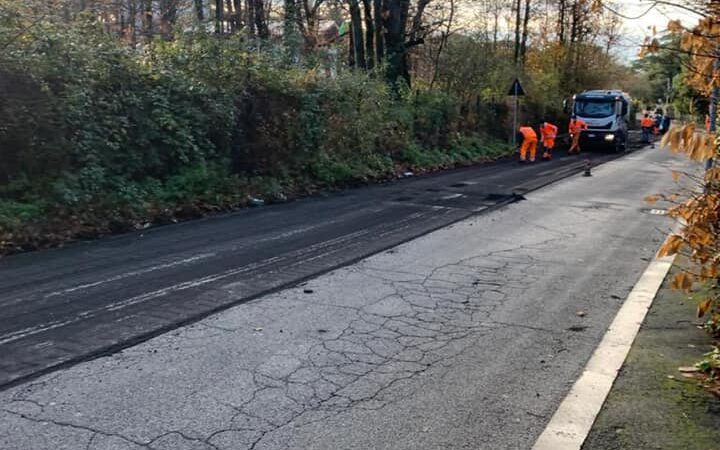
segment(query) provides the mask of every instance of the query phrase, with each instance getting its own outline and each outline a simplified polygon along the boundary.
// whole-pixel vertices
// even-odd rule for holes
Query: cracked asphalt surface
[[[518,195],[582,170],[583,159],[563,157],[548,163],[522,166],[508,160],[353,190],[272,207],[254,209],[173,226],[151,229],[116,237],[80,243],[52,251],[32,253],[0,259],[0,390],[77,362],[119,350],[247,300],[286,287],[386,249],[439,228],[515,200]],[[587,155],[597,163],[613,159],[614,155]]]
[[[253,300],[114,354],[70,367],[0,393],[0,448],[8,450],[268,449],[529,449],[580,372],[626,296],[665,237],[669,224],[663,217],[645,213],[644,196],[673,188],[670,170],[686,164],[663,151],[648,149],[596,168],[593,178],[573,177],[527,195],[527,200],[463,221],[291,288]],[[226,280],[222,292],[242,292],[244,280]]]

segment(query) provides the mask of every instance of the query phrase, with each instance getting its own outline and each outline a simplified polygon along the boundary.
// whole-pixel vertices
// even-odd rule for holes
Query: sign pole
[[[519,79],[516,78],[512,86],[509,90],[507,96],[514,96],[513,113],[513,129],[511,134],[512,140],[513,145],[517,146],[517,135],[519,115],[519,97],[526,95],[524,89],[520,83]]]
[[[519,104],[518,89],[519,85],[516,83],[514,86],[514,106],[513,125],[513,129],[511,132],[513,144],[514,147],[517,146],[518,112],[518,102]]]

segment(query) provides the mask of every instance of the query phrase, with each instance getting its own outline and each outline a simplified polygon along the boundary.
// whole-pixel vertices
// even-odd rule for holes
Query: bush
[[[0,145],[5,152],[0,163],[0,224],[27,248],[46,245],[50,241],[130,229],[155,221],[162,222],[245,205],[250,195],[271,200],[324,189],[390,178],[407,166],[420,171],[494,158],[502,151],[487,145],[488,137],[460,135],[464,125],[458,98],[438,91],[393,92],[380,77],[353,71],[342,71],[331,80],[312,68],[290,67],[272,52],[257,52],[240,37],[220,37],[200,32],[185,34],[174,41],[155,41],[133,50],[85,17],[70,26],[49,19],[27,29],[21,39],[12,39],[16,28],[0,25],[0,41],[9,47],[0,57],[0,96],[10,99],[0,104]]]
[[[11,230],[20,226],[24,223],[36,220],[42,217],[43,213],[43,205],[39,204],[25,203],[3,200],[5,201],[0,201],[0,230]]]

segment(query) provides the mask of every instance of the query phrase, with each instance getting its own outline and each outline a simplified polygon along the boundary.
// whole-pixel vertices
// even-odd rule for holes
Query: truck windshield
[[[575,102],[575,114],[582,117],[599,118],[612,116],[615,112],[615,103],[607,101],[597,101],[581,100]]]

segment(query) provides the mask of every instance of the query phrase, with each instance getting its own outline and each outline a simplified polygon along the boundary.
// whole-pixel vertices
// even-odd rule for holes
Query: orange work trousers
[[[543,158],[546,159],[551,159],[552,157],[552,153],[555,146],[555,140],[553,139],[545,139],[543,143],[544,151]]]
[[[534,140],[524,139],[520,151],[520,159],[523,161],[527,160],[528,152],[530,153],[530,161],[535,161],[536,157],[538,140]]]
[[[581,134],[582,133],[578,132],[572,135],[572,144],[569,150],[569,153],[580,152],[580,140]]]

